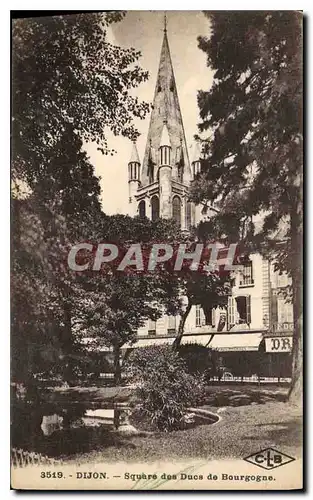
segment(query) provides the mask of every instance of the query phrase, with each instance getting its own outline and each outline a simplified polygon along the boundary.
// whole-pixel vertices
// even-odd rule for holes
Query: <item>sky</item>
[[[197,127],[199,120],[197,101],[197,93],[198,89],[209,90],[212,83],[213,75],[206,63],[206,54],[198,48],[197,36],[209,34],[209,22],[202,12],[196,11],[166,11],[168,37],[172,61],[180,103],[188,148],[191,156],[194,145],[193,137],[198,132]],[[138,62],[143,69],[149,71],[149,79],[138,87],[133,93],[146,102],[152,102],[154,93],[163,37],[164,19],[164,11],[129,11],[121,22],[111,25],[107,35],[110,42],[123,47],[133,47],[141,52],[142,56]],[[103,156],[95,144],[87,144],[85,148],[95,169],[96,175],[101,177],[102,201],[102,208],[107,214],[121,213],[128,214],[128,163],[131,154],[132,144],[126,137],[115,137],[107,130],[108,144],[109,148],[114,148],[117,152],[114,156]],[[134,122],[141,135],[137,141],[139,156],[142,162],[150,119],[150,114],[143,120],[138,120]]]

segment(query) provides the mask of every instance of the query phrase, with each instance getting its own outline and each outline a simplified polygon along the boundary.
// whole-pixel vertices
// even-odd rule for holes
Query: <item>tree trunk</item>
[[[72,346],[73,342],[72,335],[72,327],[71,325],[72,321],[71,306],[65,300],[63,304],[64,324],[62,335],[62,348],[64,352],[65,356],[65,363],[63,371],[63,376],[65,381],[70,384],[73,380],[74,377],[73,362],[72,358],[70,356],[72,353]]]
[[[185,325],[186,321],[191,309],[192,305],[189,299],[188,298],[188,303],[186,309],[182,315],[181,316],[177,335],[173,343],[173,349],[177,350],[180,345],[182,337],[183,337]]]
[[[301,272],[294,272],[293,279],[293,303],[294,325],[292,356],[292,380],[288,398],[290,402],[299,406],[302,404],[303,388],[303,340],[302,327],[303,323],[302,314],[302,295]],[[296,276],[297,274],[301,276]]]
[[[288,398],[291,403],[300,406],[302,405],[303,391],[303,334],[302,330],[303,325],[302,312],[302,243],[302,203],[300,197],[295,204],[294,209],[291,215],[291,241],[292,263],[293,268],[292,273],[293,305],[294,326],[292,354],[292,380]],[[300,196],[303,194],[300,189]]]
[[[120,346],[116,345],[113,349],[114,357],[114,385],[117,386],[121,384],[121,372],[120,355],[121,351]]]

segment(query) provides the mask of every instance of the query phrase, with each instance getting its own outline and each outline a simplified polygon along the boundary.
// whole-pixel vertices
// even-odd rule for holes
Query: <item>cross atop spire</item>
[[[167,33],[167,17],[165,12],[164,15],[164,33]]]

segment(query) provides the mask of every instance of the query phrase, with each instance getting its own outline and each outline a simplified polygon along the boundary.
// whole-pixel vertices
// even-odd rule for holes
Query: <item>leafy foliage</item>
[[[293,346],[293,387],[301,388],[302,358],[301,290],[302,282],[302,243],[303,213],[302,200],[303,183],[302,76],[302,14],[295,11],[263,11],[259,12],[223,12],[205,13],[211,24],[209,37],[199,37],[199,47],[206,53],[208,65],[214,70],[214,80],[211,89],[197,93],[201,120],[199,127],[200,132],[210,134],[203,142],[203,152],[202,171],[193,184],[192,193],[194,201],[213,207],[215,211],[209,223],[216,229],[216,236],[224,235],[243,240],[246,251],[256,250],[272,260],[279,271],[286,271],[292,279],[295,332]]]
[[[218,352],[199,344],[194,343],[190,344],[180,345],[178,351],[179,356],[182,358],[187,368],[188,373],[195,375],[205,375],[206,379],[209,379],[211,377],[218,376],[222,374],[220,356]]]
[[[148,110],[148,104],[131,95],[131,90],[147,79],[148,74],[136,64],[141,53],[131,48],[121,48],[108,42],[107,32],[111,23],[121,21],[125,14],[121,12],[107,12],[103,13],[89,13],[14,20],[12,30],[12,77],[13,114],[12,137],[13,144],[12,169],[13,176],[22,179],[31,185],[43,176],[53,154],[53,150],[64,134],[69,123],[84,141],[96,141],[100,150],[106,154],[110,152],[106,137],[106,128],[111,130],[115,135],[121,134],[133,140],[138,134],[132,123],[133,117],[144,118]]]
[[[245,235],[247,242],[263,253],[270,253],[279,268],[290,272],[294,260],[298,260],[298,250],[291,243],[291,214],[296,213],[301,225],[301,213],[296,205],[301,201],[302,185],[301,171],[303,140],[302,134],[301,27],[301,15],[295,12],[263,12],[245,13],[206,13],[211,22],[211,38],[199,37],[199,46],[207,55],[208,63],[214,71],[214,81],[210,91],[199,91],[198,98],[201,120],[199,127],[201,132],[210,131],[211,138],[203,143],[205,158],[202,162],[202,174],[193,185],[193,197],[195,201],[205,203],[218,209],[210,221],[221,234],[231,234],[238,239]]]
[[[107,284],[106,290],[85,277],[78,276],[67,268],[67,255],[71,245],[82,240],[102,240],[106,233],[100,233],[99,228],[104,229],[103,218],[100,205],[100,185],[87,156],[82,150],[83,141],[96,141],[103,154],[109,153],[105,129],[109,129],[115,134],[121,134],[132,139],[138,134],[132,123],[134,117],[144,117],[149,107],[131,95],[131,90],[149,76],[135,64],[141,54],[133,49],[116,47],[108,42],[107,33],[110,23],[122,20],[124,12],[107,12],[103,14],[90,14],[21,19],[13,21],[13,70],[12,181],[13,248],[12,263],[12,371],[17,380],[27,380],[39,372],[62,373],[66,379],[70,378],[78,365],[84,362],[84,355],[81,351],[79,331],[82,323],[86,325],[91,314],[97,318],[97,307],[106,303],[106,298],[111,295],[112,282]],[[109,304],[101,312],[111,311]]]

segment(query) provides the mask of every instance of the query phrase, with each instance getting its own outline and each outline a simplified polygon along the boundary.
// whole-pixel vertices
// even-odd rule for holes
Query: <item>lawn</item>
[[[178,460],[185,456],[192,458],[218,459],[225,458],[241,458],[267,447],[273,447],[295,457],[299,457],[301,453],[301,431],[302,425],[301,410],[283,401],[286,397],[287,388],[269,387],[265,388],[236,386],[218,387],[214,386],[207,389],[206,403],[203,407],[218,415],[221,419],[213,425],[203,425],[190,429],[167,433],[156,432],[151,434],[142,434],[135,436],[124,436],[112,431],[106,434],[99,434],[95,440],[96,446],[89,446],[84,452],[77,450],[70,456],[64,456],[65,462],[78,462],[82,463],[91,462],[138,461],[143,462],[161,460]],[[126,392],[111,389],[109,393],[109,399],[117,399],[123,395],[121,399],[125,399]],[[102,397],[108,389],[101,389]],[[75,440],[74,434],[70,439]]]

